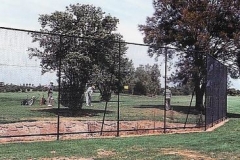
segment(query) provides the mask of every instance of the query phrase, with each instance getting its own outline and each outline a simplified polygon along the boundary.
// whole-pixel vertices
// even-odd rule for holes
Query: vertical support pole
[[[60,43],[59,50],[60,50],[57,56],[59,56],[59,60],[58,73],[59,71],[58,76],[58,106],[57,115],[58,113],[57,118],[57,140],[59,140],[60,130],[60,118],[59,114],[60,110],[60,102],[61,86],[61,67],[62,55],[61,57],[62,53],[62,37],[60,34]]]
[[[207,108],[208,106],[206,105],[209,105],[209,101],[208,97],[207,93],[208,94],[207,86],[208,80],[208,54],[207,53],[203,53],[205,54],[205,63],[206,75],[205,76],[206,86],[205,91],[206,89],[205,94],[205,110],[204,108],[205,112],[205,132],[207,129],[207,115],[208,117]]]
[[[121,43],[119,38],[119,48],[118,63],[118,102],[117,117],[117,137],[119,137],[120,123],[119,125],[120,115],[120,72],[121,74],[120,69],[121,69],[120,65],[121,61],[120,63],[121,57],[120,59],[121,55]]]
[[[214,79],[213,81],[213,94],[212,98],[213,96],[211,106],[211,118],[212,122],[211,123],[211,127],[215,126],[214,125],[214,120],[215,122],[214,116],[216,115],[215,111],[216,113],[216,105],[215,107],[216,103],[216,93],[215,89],[216,87],[216,83]],[[216,71],[215,70],[216,68],[214,63],[213,62],[213,57],[211,57],[212,61],[211,59],[211,65],[213,65],[213,75],[211,76],[216,76]],[[212,95],[212,92],[211,94]]]
[[[187,116],[185,121],[184,128],[185,128],[187,123],[190,112],[190,108],[191,108],[194,95],[195,91],[195,87],[194,90],[193,90],[191,99],[190,104],[188,109]]]
[[[224,66],[224,70],[225,82],[225,96],[224,94],[225,98],[225,107],[224,105],[225,109],[223,110],[225,110],[224,114],[224,118],[227,118],[227,91],[228,87],[227,86],[227,80],[228,82],[227,78],[228,80],[227,72],[227,68],[228,67]]]
[[[165,86],[164,91],[164,133],[166,133],[166,94],[167,80],[167,48],[165,48],[165,77],[164,82],[165,80],[165,85],[164,88]]]
[[[216,90],[217,88],[217,95],[216,93],[217,97],[217,107],[218,105],[217,110],[217,123],[219,123],[220,116],[219,112],[220,114],[220,108],[222,104],[220,104],[220,95],[221,97],[220,92],[220,88],[218,87],[221,87],[220,82],[220,80],[216,82],[218,83],[216,84],[217,86]],[[216,64],[218,65],[217,68],[218,76],[220,79],[219,74],[221,74],[221,64],[220,63]]]
[[[103,118],[102,122],[100,135],[102,136],[103,128],[105,122],[105,118],[107,109],[108,101],[106,101],[105,106]]]

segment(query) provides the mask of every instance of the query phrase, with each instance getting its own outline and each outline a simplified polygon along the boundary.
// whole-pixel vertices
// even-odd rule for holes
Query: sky
[[[146,18],[147,16],[151,16],[153,12],[152,0],[0,0],[0,18],[1,16],[0,26],[33,30],[38,30],[40,27],[38,20],[40,14],[50,14],[56,11],[65,11],[65,7],[71,5],[69,4],[74,4],[78,3],[83,4],[91,4],[97,7],[101,7],[105,13],[118,18],[120,22],[118,26],[119,32],[123,35],[125,40],[131,42],[142,43],[142,36],[137,27],[140,24],[145,24]]]
[[[143,44],[143,36],[138,29],[138,24],[146,24],[146,16],[152,16],[153,12],[152,0],[0,0],[0,26],[14,28],[30,30],[39,30],[40,26],[38,19],[40,14],[50,14],[56,11],[65,11],[65,7],[70,5],[78,3],[83,4],[91,4],[102,9],[105,13],[115,17],[119,19],[120,23],[118,25],[118,32],[123,36],[124,40],[128,42],[139,43]],[[1,65],[7,63],[11,66],[16,70],[20,69],[21,76],[17,76],[18,77],[22,77],[21,79],[22,83],[29,83],[24,79],[29,79],[29,81],[33,81],[37,85],[40,78],[40,83],[46,83],[54,79],[54,74],[48,74],[43,76],[40,74],[41,70],[39,66],[39,61],[35,59],[32,63],[27,64],[29,60],[27,55],[21,56],[16,56],[16,52],[10,47],[4,49],[4,44],[6,47],[6,42],[2,44],[2,51],[1,48],[1,43],[0,46],[0,56],[3,57],[1,54],[6,54],[7,52],[8,57],[2,58],[4,62],[0,61],[0,69],[5,71],[0,74],[0,81],[6,81],[6,74],[8,74],[13,83],[15,83],[16,73],[11,73],[8,66]],[[128,46],[131,53],[126,56],[133,60],[135,67],[141,64],[151,64],[156,63],[153,58],[149,58],[146,53],[147,47]],[[12,38],[22,42],[25,41],[32,41],[27,38],[23,39],[18,39],[17,35],[13,35],[9,33],[0,32],[1,37],[5,36],[8,40],[7,42],[12,42]],[[25,45],[20,44],[19,48],[15,47],[18,52],[26,51],[26,47],[22,47]],[[239,81],[232,81],[234,88],[240,89]],[[24,66],[32,66],[27,68],[26,72]],[[16,59],[21,59],[21,61],[15,62]],[[35,77],[32,76],[32,72],[35,72]],[[12,56],[8,53],[12,52]],[[156,62],[159,64],[162,62]],[[9,55],[11,57],[9,60]]]
[[[152,0],[80,0],[10,0],[0,0],[0,26],[3,27],[16,28],[21,29],[38,31],[40,27],[38,20],[40,14],[50,14],[56,11],[65,11],[66,6],[77,3],[84,4],[91,4],[102,9],[107,15],[109,14],[119,19],[118,31],[123,37],[126,42],[143,43],[143,36],[138,29],[138,24],[145,24],[146,18],[147,16],[151,16],[153,13]],[[36,86],[40,83],[46,83],[50,81],[56,81],[55,73],[45,75],[41,76],[41,69],[39,66],[39,60],[34,60],[30,63],[27,53],[24,54],[32,40],[28,36],[4,31],[0,31],[0,36],[5,40],[0,43],[0,56],[2,57],[0,61],[0,68],[2,71],[0,74],[0,81],[7,83],[28,83],[33,82]],[[128,57],[133,60],[135,66],[139,66],[139,64],[155,63],[155,61],[147,56],[147,47],[139,47],[129,46],[129,50],[133,53],[128,55]],[[15,47],[16,43],[21,43]]]

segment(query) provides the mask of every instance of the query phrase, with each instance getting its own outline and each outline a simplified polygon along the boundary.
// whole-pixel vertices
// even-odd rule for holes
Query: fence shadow
[[[99,116],[99,114],[103,114],[105,112],[104,110],[92,109],[80,109],[82,110],[75,112],[77,111],[71,111],[70,109],[66,108],[59,108],[61,109],[55,108],[49,108],[51,109],[45,108],[47,109],[41,109],[33,112],[40,112],[53,114],[58,115],[64,117],[92,117]],[[107,109],[106,114],[109,114],[114,112],[112,111],[108,111]]]
[[[192,105],[189,109],[189,106],[183,106],[175,105],[171,105],[171,107],[172,107],[174,111],[185,114],[198,114],[201,112],[197,111]],[[152,108],[164,110],[164,105],[138,105],[140,106],[135,106],[132,108],[143,108],[141,109],[148,108]]]
[[[231,113],[227,113],[227,117],[230,118],[240,118],[240,114]]]
[[[186,114],[190,113],[188,114],[198,114],[201,112],[197,110],[192,106],[188,107],[190,106],[181,106],[175,105],[173,106],[172,106],[174,111]]]
[[[141,108],[143,109],[146,108],[144,109],[149,108],[153,108],[160,109],[164,109],[163,105],[138,105],[140,106],[135,106],[132,108],[137,108],[141,109]]]

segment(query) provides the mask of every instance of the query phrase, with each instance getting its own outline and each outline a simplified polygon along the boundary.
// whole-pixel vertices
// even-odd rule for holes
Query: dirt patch
[[[115,155],[117,153],[113,151],[108,151],[110,150],[106,151],[108,150],[99,149],[97,152],[99,158],[102,158]]]
[[[43,158],[39,160],[93,160],[95,159],[89,158],[84,158],[70,157],[56,157],[52,158]],[[30,158],[29,160],[31,160]]]
[[[22,141],[26,142],[37,141],[51,141],[57,139],[58,127],[60,133],[58,137],[60,140],[71,139],[91,138],[100,137],[112,137],[117,136],[117,128],[118,126],[116,121],[105,121],[104,125],[101,121],[84,121],[71,119],[62,119],[58,125],[56,121],[51,121],[47,120],[43,121],[27,122],[23,122],[7,124],[0,124],[0,135],[2,136],[0,139],[0,143],[18,142]],[[180,133],[199,132],[204,131],[204,127],[200,128],[196,128],[197,126],[193,124],[188,124],[184,129],[184,124],[178,123],[168,123],[164,124],[163,122],[157,121],[141,120],[143,121],[119,121],[119,130],[120,128],[119,136],[131,136],[150,135],[166,133]],[[164,126],[169,129],[164,130]],[[221,123],[222,126],[225,123]]]
[[[41,158],[41,160],[92,160],[96,159],[94,157],[92,158],[74,157],[55,157],[51,158]],[[108,150],[100,149],[97,151],[97,158],[104,158],[115,155],[116,153],[116,152]],[[55,154],[55,151],[51,151],[52,154]],[[30,158],[29,160],[31,160]]]
[[[205,155],[201,153],[195,151],[189,150],[173,149],[165,149],[167,148],[161,150],[164,154],[169,155],[179,155],[183,157],[185,158],[183,159],[199,160],[215,160],[217,159],[211,158],[207,155]]]
[[[230,120],[228,119],[225,120],[216,124],[212,127],[209,128],[205,131],[209,131],[209,132],[213,131],[221,126],[222,126],[227,122]]]

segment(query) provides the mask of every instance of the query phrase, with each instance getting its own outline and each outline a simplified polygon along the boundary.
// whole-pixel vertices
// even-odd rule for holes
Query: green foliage
[[[184,85],[180,85],[182,86],[171,87],[170,89],[172,93],[172,95],[177,95],[175,96],[184,95],[192,95],[192,94],[194,90],[194,89],[190,87],[192,86]]]
[[[96,65],[94,65],[93,69],[93,73],[90,80],[90,83],[97,85],[96,86],[99,90],[101,95],[100,99],[104,101],[108,101],[111,99],[111,95],[113,91],[118,92],[118,86],[121,86],[126,76],[125,72],[127,67],[129,66],[129,62],[128,58],[125,58],[125,54],[127,49],[126,44],[120,41],[122,38],[122,36],[117,34],[110,37],[107,37],[104,42],[103,40],[97,42],[97,45],[103,46],[100,48],[99,46],[99,49],[101,49],[99,56],[98,54]],[[119,42],[115,41],[118,40]]]
[[[226,63],[230,66],[229,71],[234,78],[239,77],[239,72],[232,66],[237,66],[236,57],[240,43],[239,39],[240,33],[239,5],[239,1],[235,0],[229,1],[223,0],[211,1],[207,0],[197,1],[179,1],[166,0],[162,1],[154,1],[153,3],[155,11],[153,15],[147,18],[145,25],[139,25],[139,29],[144,33],[144,42],[150,45],[150,47],[148,51],[150,56],[157,56],[164,55],[165,51],[162,46],[175,46],[179,52],[173,52],[169,49],[168,56],[170,60],[175,54],[178,61],[176,65],[175,78],[181,81],[185,84],[188,82],[193,82],[197,96],[196,105],[202,105],[202,97],[205,91],[205,85],[204,78],[206,74],[205,65],[205,57],[203,53],[208,53],[222,62]]]
[[[33,42],[39,42],[41,49],[37,48],[28,48],[30,58],[37,57],[41,60],[42,73],[48,72],[52,70],[57,70],[59,75],[61,70],[62,78],[62,90],[61,95],[62,99],[61,104],[74,110],[81,109],[84,95],[84,89],[87,83],[91,83],[96,84],[102,95],[102,99],[109,100],[111,96],[111,90],[115,83],[118,72],[116,72],[118,64],[117,60],[123,60],[122,56],[125,54],[126,48],[124,43],[121,44],[121,51],[119,51],[119,45],[115,41],[121,41],[122,36],[113,32],[117,30],[118,19],[110,15],[106,15],[100,8],[89,5],[76,4],[67,6],[65,11],[56,11],[51,14],[44,14],[40,15],[39,19],[42,29],[39,30],[41,31],[54,34],[32,33]],[[121,65],[124,66],[125,62]]]
[[[239,96],[240,94],[240,90],[238,90],[233,88],[229,88],[227,91],[227,94],[231,96]]]
[[[62,70],[64,74],[62,77],[61,88],[60,97],[61,95],[61,104],[64,106],[69,108],[73,110],[80,110],[82,107],[82,105],[84,97],[85,86],[88,81],[90,77],[91,69],[91,61],[89,57],[85,56],[80,53],[74,52],[75,53],[70,53],[67,55],[62,63],[63,65]]]
[[[133,94],[138,95],[147,95],[146,86],[144,86],[144,84],[142,82],[138,81],[136,83],[135,81]]]
[[[160,78],[161,74],[160,73],[159,67],[156,63],[152,66],[148,64],[144,66],[142,65],[136,68],[136,70],[134,74],[134,89],[133,94],[144,95],[156,95],[159,93],[160,87]]]

